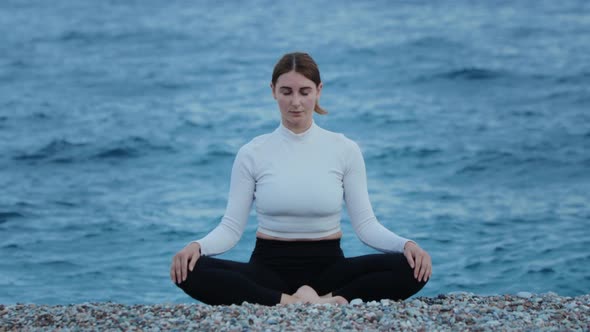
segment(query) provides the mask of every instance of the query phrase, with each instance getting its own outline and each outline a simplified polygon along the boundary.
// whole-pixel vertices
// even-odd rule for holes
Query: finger
[[[192,272],[194,267],[196,263],[199,258],[199,253],[197,252],[195,252],[191,258],[189,266],[189,270]]]
[[[177,261],[177,257],[175,255],[172,269],[173,269],[172,274],[173,272],[174,280],[172,280],[176,283],[178,283],[178,275],[177,271],[178,267]]]
[[[176,279],[177,284],[179,284],[182,282],[181,277],[182,277],[181,262],[180,257],[176,257],[175,265]]]
[[[413,270],[415,266],[415,264],[414,260],[411,253],[412,252],[407,251],[405,251],[404,254],[406,256],[408,263]]]
[[[422,265],[420,270],[419,279],[421,281],[426,281],[426,275],[428,267],[428,263],[423,260]]]
[[[173,260],[171,264],[170,271],[170,277],[173,283],[174,281],[175,283],[175,279],[174,262],[174,257]]]
[[[423,258],[422,255],[418,254],[416,258],[415,257],[416,262],[414,270],[414,277],[419,280],[419,273],[422,266],[422,262]]]
[[[428,281],[428,280],[432,274],[432,259],[429,257],[431,256],[426,255],[426,257],[424,260],[424,265],[426,269],[424,273],[424,281]]]
[[[422,278],[423,282],[426,282],[428,279],[429,275],[430,271],[429,273],[430,268],[425,263],[423,276]]]
[[[421,282],[424,280],[424,276],[426,272],[427,266],[427,261],[425,256],[424,253],[421,252],[419,255],[420,265],[421,266],[417,267],[417,280]]]
[[[187,256],[183,256],[181,259],[181,265],[182,277],[182,281],[184,281],[186,280],[188,265],[188,258]]]
[[[173,261],[171,267],[171,273],[172,281],[175,283],[177,283],[177,270],[176,272],[177,266],[177,259],[176,255],[173,259]]]

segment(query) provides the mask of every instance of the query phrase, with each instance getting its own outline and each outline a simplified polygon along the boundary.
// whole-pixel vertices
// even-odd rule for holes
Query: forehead
[[[303,75],[299,73],[294,71],[290,71],[279,76],[277,80],[276,86],[279,88],[284,87],[295,88],[311,87],[315,87],[315,83]]]

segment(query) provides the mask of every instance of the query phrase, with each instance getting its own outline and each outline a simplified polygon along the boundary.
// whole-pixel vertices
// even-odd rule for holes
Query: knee
[[[412,268],[406,257],[403,253],[394,253],[390,254],[385,254],[389,256],[389,261],[393,264],[391,264],[394,274],[400,274],[406,276],[407,280],[415,284],[418,289],[421,289],[429,281],[425,280],[419,281],[416,276],[416,272],[414,268]]]
[[[395,267],[393,273],[395,279],[398,284],[402,286],[402,289],[396,298],[397,299],[406,299],[410,297],[420,291],[428,282],[428,280],[418,280],[420,271],[416,272],[414,267],[413,269],[404,254],[394,254],[391,258]]]
[[[387,257],[387,263],[388,261],[389,265],[394,272],[400,272],[404,271],[406,272],[413,271],[413,270],[408,261],[406,257],[403,253],[385,253],[387,254],[383,254]]]
[[[403,270],[403,274],[405,274],[408,285],[409,288],[413,290],[414,293],[420,291],[427,283],[431,279],[425,280],[424,276],[420,277],[420,271],[416,271],[416,268],[412,268],[406,257],[402,253],[403,259],[403,264],[402,262]]]
[[[189,269],[186,270],[187,274],[185,279],[179,283],[175,283],[176,286],[184,290],[185,290],[189,287],[192,287],[189,285],[194,285],[196,279],[200,273],[202,268],[202,264],[200,264],[203,257],[201,257],[197,262],[193,268],[192,271]]]
[[[194,277],[194,269],[192,272],[188,270],[187,271],[187,275],[185,279],[179,283],[176,283],[175,281],[175,285],[183,290],[185,290],[193,283],[191,282]]]

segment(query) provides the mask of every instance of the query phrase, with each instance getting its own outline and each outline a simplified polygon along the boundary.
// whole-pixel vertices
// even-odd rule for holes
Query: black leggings
[[[340,240],[304,241],[281,241],[257,239],[255,247],[248,263],[231,261],[205,256],[200,257],[192,272],[189,272],[186,280],[178,285],[182,289],[190,296],[206,304],[219,305],[240,304],[244,301],[266,305],[274,305],[279,303],[283,293],[292,294],[303,285],[310,285],[320,296],[330,293],[334,296],[340,295],[349,301],[357,298],[367,301],[386,299],[398,300],[408,298],[420,290],[427,282],[417,282],[404,255],[400,253],[390,254],[374,254],[349,258],[345,258],[340,247]]]

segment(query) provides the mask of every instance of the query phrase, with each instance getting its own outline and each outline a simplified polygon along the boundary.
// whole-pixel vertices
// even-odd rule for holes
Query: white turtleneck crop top
[[[362,242],[382,252],[402,252],[407,240],[386,229],[375,217],[368,196],[365,166],[361,151],[356,143],[342,135],[325,130],[314,124],[305,132],[296,135],[281,124],[274,132],[256,137],[239,150],[232,168],[228,201],[225,213],[219,225],[203,238],[197,241],[201,246],[201,255],[216,255],[231,249],[241,237],[247,222],[252,203],[255,202],[258,222],[258,232],[277,237],[291,239],[314,239],[324,237],[340,231],[342,203],[344,199],[353,228]]]

